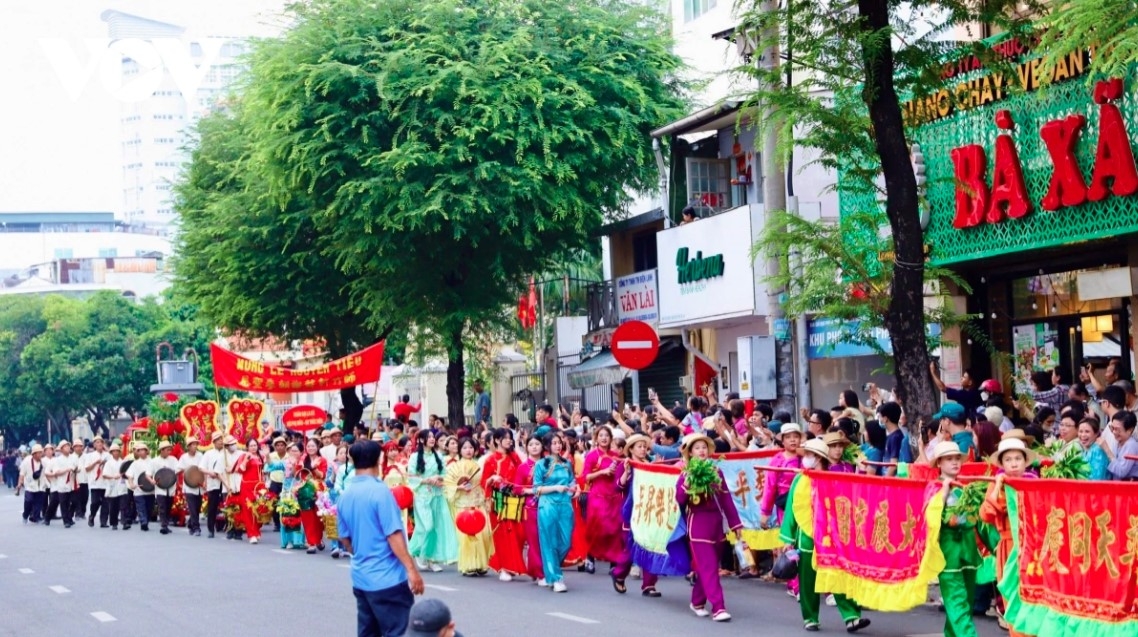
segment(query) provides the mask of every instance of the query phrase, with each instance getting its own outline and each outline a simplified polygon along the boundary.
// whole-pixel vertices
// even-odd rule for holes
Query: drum
[[[165,490],[172,488],[177,483],[176,473],[174,470],[168,467],[164,467],[155,472],[154,481],[158,488]]]
[[[139,475],[138,480],[138,486],[141,491],[145,493],[152,493],[155,489],[155,484],[146,473]]]
[[[205,474],[197,465],[191,465],[186,470],[184,476],[184,483],[187,487],[194,488],[199,488],[205,483]]]
[[[503,494],[501,498],[495,498],[495,512],[499,520],[521,522],[523,519],[523,515],[525,500],[524,496],[519,496],[507,494]]]

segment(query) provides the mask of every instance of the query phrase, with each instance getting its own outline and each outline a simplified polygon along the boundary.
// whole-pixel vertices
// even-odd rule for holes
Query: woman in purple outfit
[[[633,543],[631,530],[632,502],[633,495],[631,487],[634,469],[630,462],[648,463],[652,439],[644,434],[635,434],[627,439],[625,447],[626,458],[623,471],[619,479],[618,486],[624,494],[624,504],[622,515],[625,538],[623,558],[614,565],[612,574],[614,590],[623,595],[627,590],[625,581],[631,570],[633,562],[632,551]],[[661,595],[656,588],[659,576],[642,568],[642,595],[646,597],[660,597]]]
[[[722,473],[717,469],[719,480],[709,497],[699,497],[695,494],[689,494],[685,485],[687,474],[686,468],[677,482],[676,499],[687,524],[693,570],[696,574],[692,591],[690,608],[699,617],[711,616],[713,621],[720,622],[730,621],[731,617],[726,608],[718,568],[721,543],[725,542],[724,519],[744,551],[748,550],[741,536],[742,523]],[[715,445],[710,438],[701,434],[693,434],[685,437],[681,450],[686,464],[694,457],[706,461]],[[710,612],[705,608],[709,602],[711,606]]]

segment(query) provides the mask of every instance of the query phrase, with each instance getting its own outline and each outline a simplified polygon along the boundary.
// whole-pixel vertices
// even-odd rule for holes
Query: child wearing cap
[[[805,630],[811,632],[819,632],[820,596],[815,586],[816,572],[811,559],[814,552],[812,498],[810,479],[805,473],[791,473],[793,479],[786,504],[780,532],[780,540],[797,549],[800,555],[799,564],[799,603]],[[803,469],[833,470],[828,445],[821,439],[812,439],[803,446],[804,455],[802,459]],[[870,625],[870,620],[862,617],[860,609],[856,603],[843,595],[835,594],[834,598],[848,633],[854,633]]]
[[[1026,470],[1038,460],[1034,451],[1027,448],[1023,440],[1016,438],[1006,438],[1000,442],[997,452],[990,458],[990,462],[999,467],[1002,471],[988,490],[979,512],[980,520],[996,529],[999,537],[995,550],[996,560],[997,582],[1001,579],[1012,547],[1011,527],[1009,522],[1004,483],[1005,477],[1018,478],[1031,478],[1036,477]],[[1009,628],[1010,637],[1014,637],[1026,635]]]
[[[945,567],[938,578],[946,614],[944,634],[948,637],[976,637],[977,633],[972,618],[973,603],[975,596],[977,570],[982,561],[977,544],[976,531],[976,519],[967,515],[954,515],[946,513],[942,521],[939,544],[945,559]],[[932,463],[939,471],[943,484],[941,492],[946,510],[956,504],[964,491],[953,483],[959,475],[963,464],[963,455],[957,443],[950,440],[938,442],[933,451]]]

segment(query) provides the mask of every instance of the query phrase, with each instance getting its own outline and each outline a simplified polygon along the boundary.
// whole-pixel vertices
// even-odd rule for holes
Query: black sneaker
[[[160,529],[160,534],[165,535],[169,534],[171,532],[168,528],[164,527]]]
[[[148,524],[142,524],[141,526],[141,530],[145,532],[148,532],[149,530]]]
[[[88,521],[88,526],[90,527],[94,527],[94,518],[90,518]]]

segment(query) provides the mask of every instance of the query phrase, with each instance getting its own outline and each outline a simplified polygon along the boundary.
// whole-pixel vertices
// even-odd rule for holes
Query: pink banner
[[[938,486],[912,480],[827,472],[809,472],[813,490],[815,563],[818,574],[818,590],[845,594],[867,607],[879,610],[901,610],[923,604],[927,594],[925,587],[943,567],[943,558],[938,545],[942,500],[937,493]]]

